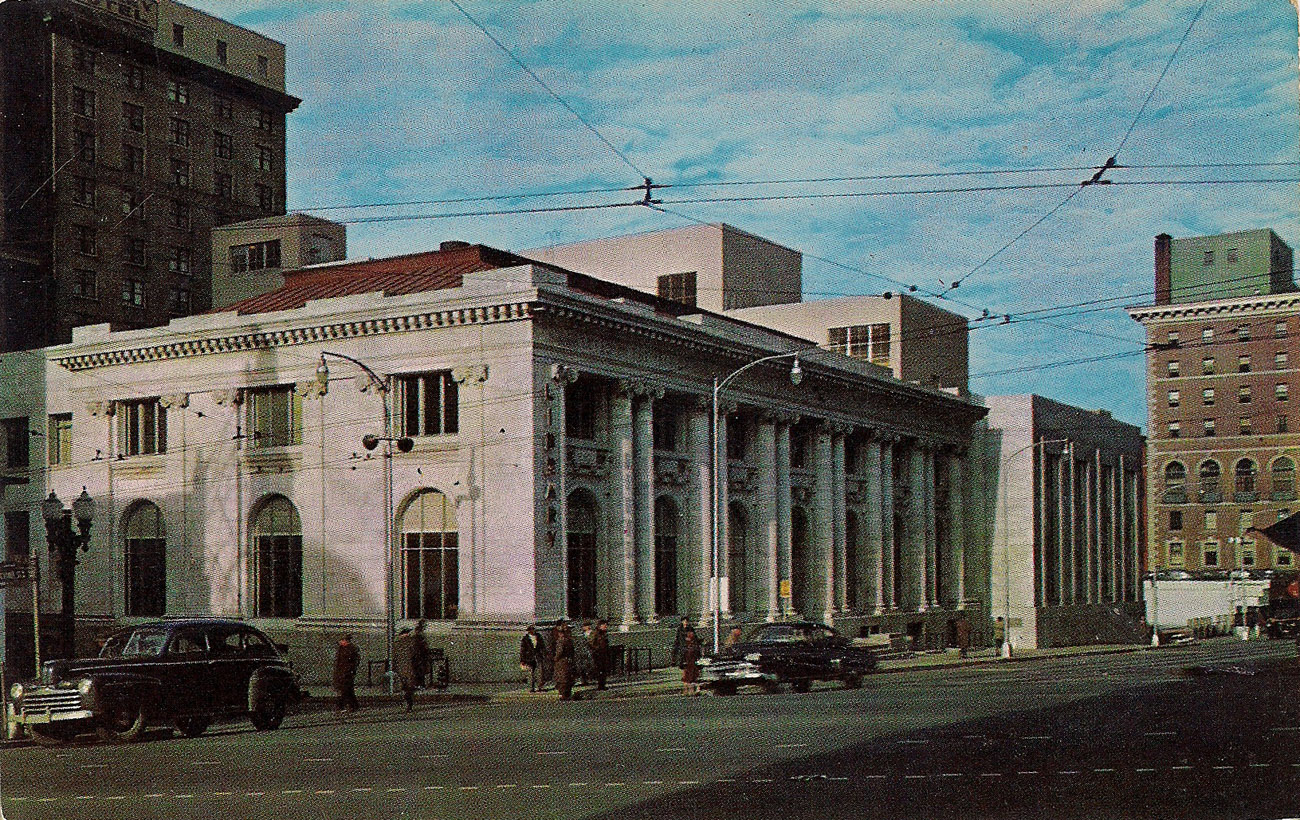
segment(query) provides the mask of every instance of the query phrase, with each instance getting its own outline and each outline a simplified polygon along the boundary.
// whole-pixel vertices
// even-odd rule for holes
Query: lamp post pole
[[[719,394],[722,388],[736,377],[759,364],[793,357],[790,379],[796,387],[802,380],[803,375],[798,358],[808,350],[799,350],[762,357],[750,362],[722,377],[713,377],[711,425],[711,507],[712,511],[711,530],[711,544],[712,566],[710,582],[710,592],[713,616],[713,649],[716,654],[720,646],[721,577],[719,572],[720,548],[720,516],[726,512],[719,510],[721,471],[720,451],[723,444],[719,441]]]
[[[83,491],[73,503],[71,510],[65,507],[53,490],[41,504],[42,515],[45,521],[48,545],[61,586],[61,615],[62,619],[61,652],[67,658],[75,658],[75,570],[78,563],[77,552],[88,551],[91,527],[96,504],[83,486]],[[75,515],[78,531],[73,531],[72,522]]]
[[[1003,541],[1003,573],[1004,579],[1003,602],[1003,641],[1001,649],[1001,656],[1009,659],[1012,655],[1010,601],[1010,522],[1008,516],[1008,491],[1009,481],[1006,475],[1006,469],[1013,459],[1023,453],[1048,444],[1069,444],[1069,439],[1041,439],[1019,449],[1002,459],[999,479],[1001,490]],[[1033,494],[1031,487],[1031,502]]]

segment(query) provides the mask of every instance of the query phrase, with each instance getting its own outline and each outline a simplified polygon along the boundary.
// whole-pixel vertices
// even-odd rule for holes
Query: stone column
[[[1092,604],[1098,602],[1100,537],[1099,496],[1099,450],[1095,450],[1092,458],[1088,459],[1085,466],[1086,544],[1084,559],[1085,598],[1087,603]]]
[[[730,610],[730,601],[723,597],[725,589],[729,588],[729,568],[728,564],[730,540],[729,531],[729,500],[730,466],[727,448],[728,434],[728,416],[737,411],[737,405],[732,402],[719,402],[718,409],[717,439],[719,474],[717,485],[717,507],[715,511],[717,526],[717,588],[715,594],[719,595],[719,612],[725,616]]]
[[[947,570],[945,574],[948,580],[946,591],[947,600],[956,608],[960,608],[965,600],[965,552],[962,453],[958,451],[950,451],[945,455],[944,462],[948,491],[946,507],[944,511],[948,544],[946,544]]]
[[[1115,518],[1116,522],[1115,549],[1116,562],[1115,577],[1115,600],[1121,602],[1127,599],[1128,584],[1127,569],[1128,547],[1126,540],[1126,502],[1127,478],[1125,470],[1126,462],[1124,455],[1120,453],[1115,473],[1116,497]]]
[[[807,580],[811,595],[811,613],[804,613],[810,617],[820,616],[827,624],[833,620],[836,584],[835,571],[834,504],[833,500],[834,484],[831,434],[828,426],[822,423],[816,431],[813,458],[814,487],[811,508],[812,515],[810,538],[811,557],[810,566],[817,573],[824,572],[824,576],[819,578],[812,574]]]
[[[761,603],[767,620],[773,620],[779,611],[779,573],[778,550],[779,539],[776,496],[777,479],[776,456],[776,425],[774,416],[769,413],[759,415],[756,422],[753,444],[753,462],[758,474],[754,497],[751,531],[760,534],[753,548],[761,552],[761,560],[754,562],[760,568],[756,573],[757,586],[752,589],[751,596],[757,611]]]
[[[694,611],[712,618],[708,597],[712,550],[712,467],[710,446],[711,426],[710,418],[711,404],[709,397],[699,397],[691,410],[688,423],[688,446],[691,457],[690,490],[696,500],[697,529],[694,540],[695,545],[686,576],[690,580],[682,587],[692,590]],[[687,608],[684,604],[680,609],[687,613]]]
[[[1068,592],[1063,603],[1070,605],[1077,603],[1078,554],[1077,543],[1078,528],[1077,521],[1078,503],[1076,497],[1076,468],[1074,454],[1074,443],[1069,442],[1064,459],[1066,482],[1066,501],[1068,516],[1062,524],[1068,526],[1068,537],[1064,544],[1068,550],[1067,559],[1062,562],[1068,581]]]
[[[778,419],[775,429],[775,475],[776,515],[778,546],[778,578],[780,582],[789,585],[792,581],[793,570],[791,561],[792,541],[792,494],[790,468],[790,434],[793,417],[785,416]],[[783,612],[789,612],[789,603],[783,600],[779,605]]]
[[[847,534],[845,437],[850,428],[846,425],[836,425],[831,428],[831,468],[833,572],[833,609],[837,612],[847,611]]]
[[[922,462],[922,484],[924,492],[924,501],[923,514],[925,545],[925,603],[927,608],[933,608],[939,601],[940,568],[938,559],[937,540],[936,497],[936,451],[932,444],[927,443],[921,448]]]
[[[898,570],[895,559],[895,548],[899,534],[895,532],[895,495],[894,468],[895,446],[898,440],[896,436],[887,436],[880,439],[881,468],[881,500],[880,511],[882,555],[882,593],[881,606],[886,609],[899,609],[899,602],[895,596],[896,586],[895,580]]]
[[[636,565],[636,601],[639,619],[648,622],[656,621],[655,593],[656,585],[654,509],[655,501],[655,487],[653,441],[653,401],[662,396],[662,390],[657,391],[646,385],[635,385],[634,415],[633,420]]]
[[[902,565],[899,569],[903,585],[901,607],[925,612],[927,587],[926,570],[927,557],[924,517],[925,513],[924,462],[919,443],[912,443],[903,455],[907,488],[907,503],[901,519]]]
[[[566,365],[552,364],[550,370],[550,383],[545,386],[546,396],[551,400],[545,411],[543,442],[545,485],[543,499],[545,532],[542,559],[535,573],[542,588],[536,591],[536,612],[539,620],[571,616],[568,607],[567,498],[567,434],[565,426],[567,387],[577,381],[578,371]],[[546,606],[545,601],[554,601]]]
[[[877,438],[865,443],[866,453],[864,468],[864,513],[860,519],[860,538],[865,546],[861,560],[859,578],[866,581],[870,599],[862,603],[862,610],[878,614],[883,611],[885,599],[883,577],[884,560],[882,485],[882,444]]]
[[[611,544],[608,576],[612,585],[613,616],[623,630],[636,622],[635,580],[636,557],[635,522],[636,514],[635,467],[633,432],[633,397],[628,383],[621,383],[611,392],[611,428],[610,432],[612,467],[611,474],[616,499],[611,520]]]

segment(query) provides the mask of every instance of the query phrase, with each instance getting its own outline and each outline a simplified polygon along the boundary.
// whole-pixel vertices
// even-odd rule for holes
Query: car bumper
[[[9,719],[11,723],[27,725],[43,725],[73,721],[86,721],[94,718],[94,712],[86,709],[63,711],[39,710],[17,711],[10,714]]]

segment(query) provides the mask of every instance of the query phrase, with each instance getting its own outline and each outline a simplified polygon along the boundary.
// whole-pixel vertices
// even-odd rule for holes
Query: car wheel
[[[845,677],[843,681],[846,689],[856,689],[861,688],[863,682],[861,676],[856,674],[852,674]]]
[[[77,728],[64,725],[28,725],[27,729],[33,741],[38,745],[50,747],[62,745],[74,739],[78,733]]]
[[[763,692],[767,694],[779,694],[782,690],[782,686],[778,681],[764,680],[760,685]]]
[[[723,684],[718,684],[713,687],[716,694],[722,696],[732,696],[737,694],[738,688],[736,684],[732,683],[721,683]]]
[[[806,693],[810,691],[811,687],[811,680],[805,678],[803,679],[798,679],[791,682],[791,690],[797,693]]]
[[[282,697],[272,695],[264,698],[250,715],[252,723],[257,730],[266,731],[278,728],[286,714],[286,703]]]
[[[143,705],[135,701],[126,701],[108,710],[101,718],[96,732],[103,741],[111,743],[124,743],[137,741],[143,736],[146,725],[146,713]]]
[[[198,715],[179,718],[174,721],[174,728],[183,736],[189,738],[194,738],[203,734],[209,726],[211,722],[211,718],[206,715]]]

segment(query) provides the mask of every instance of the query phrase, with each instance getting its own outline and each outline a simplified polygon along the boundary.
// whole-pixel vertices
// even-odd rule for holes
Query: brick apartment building
[[[1300,417],[1296,412],[1298,350],[1295,340],[1300,337],[1300,296],[1292,277],[1292,249],[1269,229],[1178,239],[1162,234],[1155,239],[1155,304],[1130,308],[1129,315],[1145,327],[1147,345],[1149,566],[1154,569],[1180,568],[1190,570],[1292,568],[1294,557],[1249,529],[1268,525],[1297,511],[1295,472],[1300,455]]]
[[[3,216],[0,220],[0,299],[4,306],[0,350],[22,349],[69,341],[73,326],[110,321],[117,329],[164,325],[169,318],[207,310],[211,297],[211,230],[214,226],[285,212],[285,116],[301,102],[284,91],[284,45],[170,0],[9,0],[0,4],[0,150],[5,155]]]

